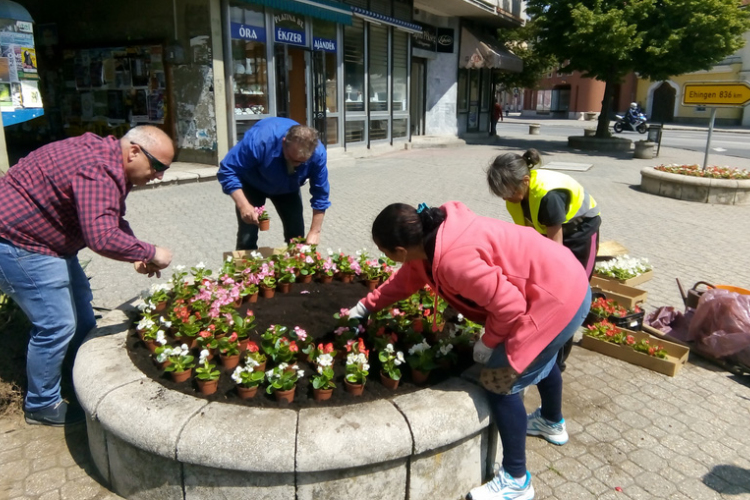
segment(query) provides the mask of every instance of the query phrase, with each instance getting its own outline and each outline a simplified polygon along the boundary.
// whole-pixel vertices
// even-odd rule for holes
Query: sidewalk
[[[750,500],[750,433],[746,432],[750,413],[750,379],[730,374],[694,356],[677,377],[671,378],[575,346],[565,373],[564,413],[571,438],[568,444],[559,448],[537,438],[527,439],[528,464],[539,499],[576,500],[601,499]],[[376,252],[370,236],[370,222],[385,205],[398,201],[436,205],[451,199],[461,200],[477,213],[510,221],[502,201],[489,195],[483,171],[494,156],[505,151],[522,152],[532,146],[541,150],[545,160],[592,164],[586,172],[568,172],[592,192],[603,212],[602,241],[614,240],[627,247],[633,256],[648,257],[655,267],[654,278],[641,286],[648,292],[647,310],[663,305],[683,306],[674,279],[690,285],[701,279],[750,288],[747,249],[750,243],[750,219],[747,207],[696,204],[640,193],[640,169],[658,162],[698,162],[703,154],[663,147],[658,160],[636,160],[631,155],[610,156],[569,150],[563,140],[517,133],[491,143],[441,149],[414,149],[356,161],[353,167],[332,167],[330,174],[332,207],[325,220],[321,246],[352,252],[362,248]],[[215,180],[215,167],[176,163],[161,187],[136,190],[128,199],[128,221],[138,237],[173,248],[174,264],[192,265],[203,260],[213,270],[221,264],[221,253],[234,247],[236,224],[232,203]],[[19,416],[0,419],[0,500],[119,499],[98,482],[89,457],[84,426],[61,429],[27,426]],[[155,282],[132,272],[132,267],[83,251],[97,306],[113,309]],[[280,224],[263,234],[263,243],[274,244],[282,240]],[[532,388],[527,397],[527,408],[533,411],[539,399]],[[734,159],[738,167],[750,169],[750,159]]]

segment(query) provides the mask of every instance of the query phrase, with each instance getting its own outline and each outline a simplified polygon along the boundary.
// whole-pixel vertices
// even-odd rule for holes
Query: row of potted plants
[[[595,266],[595,274],[602,277],[620,280],[626,280],[643,274],[651,270],[652,267],[647,258],[637,258],[626,255],[622,255],[605,261],[597,262]]]
[[[634,351],[642,353],[646,355],[662,359],[667,358],[667,351],[660,345],[652,345],[648,339],[636,340],[632,332],[618,327],[606,319],[596,323],[586,326],[584,331],[584,335],[606,342],[619,345],[631,347]]]

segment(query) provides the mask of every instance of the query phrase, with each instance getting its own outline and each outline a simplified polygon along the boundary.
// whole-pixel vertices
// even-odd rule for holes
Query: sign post
[[[707,168],[708,159],[716,114],[718,107],[742,107],[746,105],[750,102],[750,84],[743,82],[696,82],[683,84],[683,105],[688,106],[703,106],[712,108],[711,113],[706,149],[704,158],[703,171]]]

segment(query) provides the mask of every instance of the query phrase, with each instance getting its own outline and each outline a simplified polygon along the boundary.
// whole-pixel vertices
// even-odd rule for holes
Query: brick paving
[[[733,375],[694,356],[677,377],[671,378],[575,347],[565,377],[564,412],[572,439],[561,448],[536,438],[528,439],[528,464],[539,499],[750,499],[750,434],[746,430],[750,417],[750,378]],[[629,249],[631,255],[649,258],[655,269],[654,278],[640,286],[648,292],[647,310],[663,305],[683,305],[674,278],[690,285],[700,279],[750,288],[750,269],[747,250],[750,239],[750,207],[699,204],[642,194],[638,189],[641,168],[661,163],[702,163],[702,153],[663,148],[657,160],[636,160],[631,154],[616,156],[571,151],[561,140],[526,135],[518,127],[490,144],[396,152],[374,158],[357,160],[354,166],[331,167],[332,207],[327,214],[321,245],[352,252],[358,249],[376,250],[369,237],[371,220],[387,204],[398,201],[436,205],[450,199],[461,200],[477,213],[510,221],[501,199],[491,197],[484,181],[484,169],[494,155],[507,150],[521,152],[531,146],[541,150],[546,160],[593,164],[587,172],[567,172],[590,190],[602,208],[602,240],[615,240]],[[0,499],[119,499],[98,481],[89,458],[83,426],[55,429],[28,426],[15,416],[0,420]],[[201,260],[214,269],[220,264],[222,251],[233,248],[236,225],[232,202],[209,177],[203,181],[134,191],[128,199],[128,219],[138,237],[173,249],[175,264],[194,265]],[[133,272],[131,265],[114,262],[84,250],[97,308],[112,308],[135,296],[153,282]],[[278,246],[282,241],[280,225],[272,223],[272,229],[261,236],[261,245]],[[711,155],[712,163],[750,168],[750,160]],[[532,388],[527,395],[527,407],[532,410],[539,399]]]

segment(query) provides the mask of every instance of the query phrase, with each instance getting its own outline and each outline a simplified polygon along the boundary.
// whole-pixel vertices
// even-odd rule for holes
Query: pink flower
[[[296,333],[297,338],[303,341],[307,338],[307,334],[306,331],[295,325],[294,329],[295,335]]]
[[[340,310],[340,316],[342,317],[347,316],[348,318],[350,311],[348,308],[343,308],[341,309]]]

